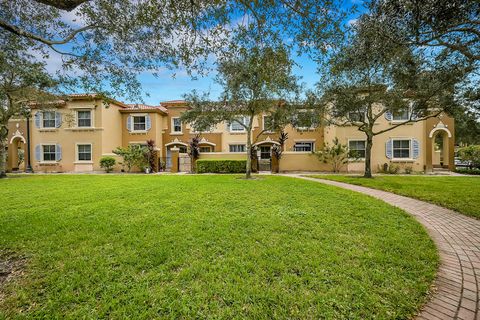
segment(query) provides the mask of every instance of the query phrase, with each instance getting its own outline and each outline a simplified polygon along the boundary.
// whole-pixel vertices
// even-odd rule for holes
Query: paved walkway
[[[289,175],[284,175],[340,187],[372,196],[404,210],[415,217],[420,223],[424,225],[439,250],[441,263],[435,283],[436,290],[429,302],[424,305],[416,319],[480,319],[479,302],[480,270],[480,221],[439,206],[422,201],[379,190],[334,181],[304,177],[300,175]]]

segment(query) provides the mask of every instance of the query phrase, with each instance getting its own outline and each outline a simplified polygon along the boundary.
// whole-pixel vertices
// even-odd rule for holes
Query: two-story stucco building
[[[180,100],[163,102],[159,106],[131,105],[112,100],[107,104],[96,94],[77,94],[55,103],[48,108],[32,108],[32,116],[29,120],[30,136],[27,135],[27,119],[13,118],[9,124],[8,158],[7,167],[9,171],[24,170],[28,161],[28,154],[31,154],[30,164],[35,172],[84,172],[101,171],[99,161],[102,156],[117,156],[111,152],[118,147],[133,144],[145,144],[147,140],[154,140],[157,147],[159,160],[165,162],[168,171],[171,165],[171,150],[178,150],[181,154],[186,152],[191,138],[198,134],[188,125],[180,122],[180,116],[187,108],[186,102]],[[375,137],[372,153],[372,166],[373,172],[386,163],[411,168],[415,171],[429,171],[437,167],[454,169],[454,120],[443,113],[440,117],[401,126]],[[288,135],[280,165],[280,171],[331,171],[330,166],[319,161],[311,152],[321,149],[325,143],[331,143],[336,136],[361,158],[347,164],[343,169],[350,172],[362,171],[364,164],[361,157],[365,152],[365,135],[354,126],[305,128],[295,128],[288,126],[285,130]],[[200,158],[242,159],[246,157],[246,133],[244,128],[237,124],[222,123],[201,134]],[[254,119],[253,137],[257,137],[256,142],[260,170],[270,170],[271,147],[277,143],[278,134],[274,132],[262,132],[268,119],[265,115]],[[404,120],[403,115],[395,116],[390,115],[379,122],[379,129],[386,128]],[[25,161],[19,162],[19,152],[25,154]]]

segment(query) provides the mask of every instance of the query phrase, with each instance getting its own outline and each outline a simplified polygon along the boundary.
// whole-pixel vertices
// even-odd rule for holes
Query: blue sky
[[[182,99],[184,94],[191,92],[194,89],[200,92],[210,92],[212,98],[218,97],[222,89],[214,81],[215,74],[212,72],[207,76],[196,79],[191,79],[184,71],[180,70],[173,71],[165,70],[158,77],[148,74],[143,74],[138,77],[142,85],[144,93],[143,98],[144,102],[152,105],[156,105],[163,101]],[[306,88],[313,88],[319,79],[317,72],[317,64],[306,56],[293,57],[298,66],[295,66],[294,71],[295,75],[301,78],[300,82],[304,84]],[[359,12],[363,11],[361,7],[364,0],[346,0],[345,5],[347,7],[354,5],[358,6]],[[346,19],[345,23],[349,24],[355,21],[355,19],[360,13],[351,16]],[[128,103],[133,103],[138,101],[125,101]],[[172,77],[174,73],[176,76]]]

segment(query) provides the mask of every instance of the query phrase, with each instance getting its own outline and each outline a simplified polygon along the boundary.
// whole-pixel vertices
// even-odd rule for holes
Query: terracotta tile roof
[[[153,106],[142,104],[127,104],[128,108],[131,109],[147,110],[150,109],[158,109],[164,112],[167,112],[167,109],[164,107],[160,105],[158,106]]]
[[[169,100],[171,101],[167,101],[161,102],[164,104],[183,104],[187,102],[184,100]]]

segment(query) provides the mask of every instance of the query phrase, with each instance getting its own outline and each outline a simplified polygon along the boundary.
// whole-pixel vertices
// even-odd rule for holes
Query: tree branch
[[[49,46],[65,44],[72,40],[78,34],[88,30],[93,29],[99,27],[96,25],[89,25],[75,30],[62,40],[49,40],[24,30],[16,26],[12,25],[5,21],[0,19],[0,27],[8,31],[17,35],[35,40],[45,44]]]

